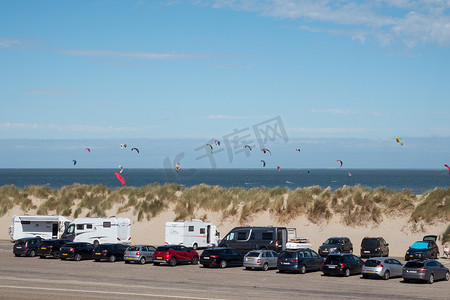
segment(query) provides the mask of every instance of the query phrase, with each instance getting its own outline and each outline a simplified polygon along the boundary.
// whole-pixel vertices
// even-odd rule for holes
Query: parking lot
[[[424,283],[403,283],[402,278],[394,278],[387,281],[368,279],[361,279],[360,275],[355,275],[348,278],[342,277],[323,277],[319,271],[303,274],[280,274],[277,270],[261,271],[249,271],[239,267],[223,269],[213,268],[204,268],[200,265],[183,265],[175,267],[131,264],[102,262],[95,262],[88,260],[78,262],[24,257],[15,257],[12,253],[12,243],[3,240],[0,244],[0,287],[2,291],[0,298],[7,299],[47,299],[51,297],[63,297],[67,299],[122,299],[126,298],[141,299],[251,299],[255,298],[268,299],[292,299],[302,297],[309,299],[360,299],[364,298],[379,299],[450,299],[450,282],[440,281],[431,285]],[[450,268],[450,260],[440,259],[441,263]]]

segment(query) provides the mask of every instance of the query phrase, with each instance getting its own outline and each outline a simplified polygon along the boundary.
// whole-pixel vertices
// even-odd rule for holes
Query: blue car
[[[307,271],[320,271],[324,259],[320,256],[314,251],[310,249],[299,249],[297,250],[283,250],[280,254],[277,261],[277,267],[280,273],[287,271],[291,272],[295,272],[303,274]]]

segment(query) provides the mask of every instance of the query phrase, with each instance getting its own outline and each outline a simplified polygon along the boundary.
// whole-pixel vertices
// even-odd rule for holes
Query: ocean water
[[[279,187],[286,187],[293,189],[317,185],[323,188],[330,187],[334,190],[346,185],[352,186],[357,185],[366,186],[372,188],[383,187],[399,191],[407,189],[414,193],[419,194],[437,187],[450,188],[450,174],[445,170],[392,170],[370,169],[338,169],[283,169],[279,171],[272,169],[184,169],[177,173],[173,170],[157,169],[125,169],[121,174],[126,182],[126,186],[140,187],[152,183],[175,183],[187,187],[204,183],[210,185],[218,185],[226,188],[233,187],[251,188],[264,186],[268,188]],[[32,185],[46,185],[54,189],[58,189],[64,186],[75,184],[103,185],[113,189],[123,186],[115,176],[116,169],[0,169],[0,186],[7,185],[14,185],[20,188]]]

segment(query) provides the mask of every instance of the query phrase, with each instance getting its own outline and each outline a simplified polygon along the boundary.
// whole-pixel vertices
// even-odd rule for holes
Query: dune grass
[[[427,192],[423,195],[421,200],[414,210],[411,215],[411,220],[415,222],[424,221],[427,223],[432,223],[440,221],[450,221],[450,188],[444,189],[437,189]]]

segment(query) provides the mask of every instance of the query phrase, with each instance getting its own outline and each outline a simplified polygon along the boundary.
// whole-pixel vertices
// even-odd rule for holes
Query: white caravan
[[[220,240],[220,234],[214,224],[208,222],[204,222],[200,220],[195,219],[192,221],[166,222],[165,229],[165,244],[171,245],[176,244],[192,248],[195,250],[201,248],[213,247],[217,246]]]
[[[12,218],[12,223],[9,229],[9,234],[13,242],[21,238],[32,237],[40,237],[43,239],[55,239],[60,238],[71,221],[71,220],[63,216],[57,215],[50,216],[48,215],[14,215]]]
[[[76,242],[87,242],[92,244],[95,246],[104,243],[112,243],[131,244],[131,223],[130,219],[117,217],[103,218],[102,217],[92,218],[87,217],[85,218],[78,218],[71,222],[62,237],[62,238]]]

